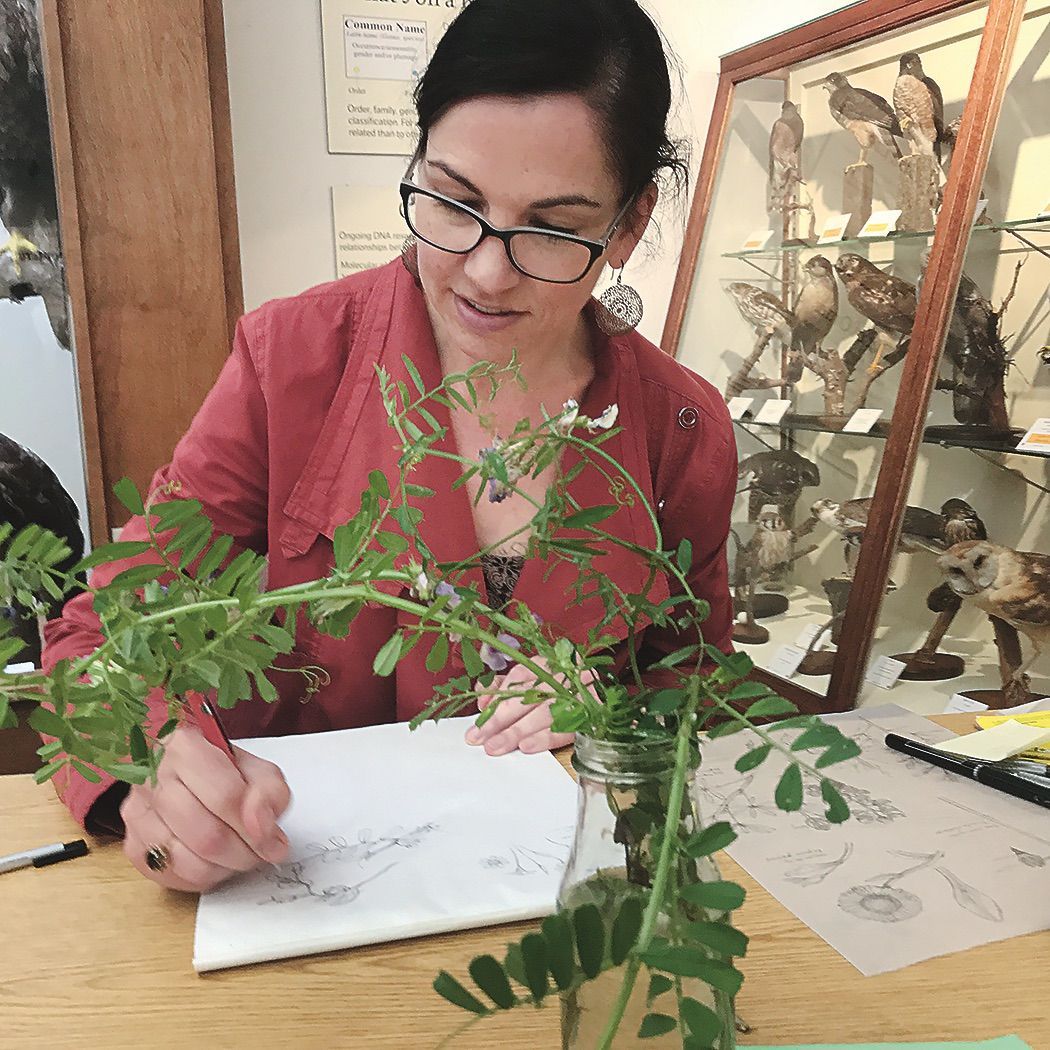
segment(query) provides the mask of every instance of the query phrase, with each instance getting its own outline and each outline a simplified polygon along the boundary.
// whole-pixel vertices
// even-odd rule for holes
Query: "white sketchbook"
[[[706,743],[700,777],[705,820],[731,820],[740,836],[727,852],[784,905],[866,976],[894,970],[929,958],[1050,927],[1050,818],[1046,810],[887,748],[883,739],[889,731],[931,744],[952,738],[951,731],[893,705],[827,717],[862,746],[862,756],[826,769],[851,807],[851,818],[841,825],[829,825],[816,781],[807,777],[803,808],[793,815],[778,811],[772,797],[783,763],[775,754],[755,771],[740,774],[733,764],[753,742],[742,733]],[[786,744],[797,734],[785,730],[776,737]],[[811,764],[815,753],[802,751],[798,756]]]
[[[238,741],[242,747],[281,766],[294,797],[281,823],[292,844],[288,862],[242,876],[201,897],[197,914],[193,966],[200,972],[454,930],[467,929],[545,916],[553,911],[559,882],[571,847],[575,823],[576,784],[552,754],[490,756],[462,739],[473,720],[461,718],[425,724],[412,733],[404,723],[318,734]]]

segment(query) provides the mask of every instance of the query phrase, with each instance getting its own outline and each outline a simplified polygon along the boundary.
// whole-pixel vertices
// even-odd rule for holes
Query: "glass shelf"
[[[960,425],[939,425],[924,428],[923,443],[938,445],[942,447],[965,448],[1046,459],[1046,454],[1016,449],[1016,445],[1026,432],[1019,429],[1005,433],[989,431],[985,428]],[[842,430],[849,417],[833,421],[821,416],[789,413],[778,424],[760,423],[746,417],[735,422],[742,427],[756,427],[766,430],[797,430],[833,434],[844,434],[858,438],[871,437],[885,440],[889,435],[890,421],[878,420],[866,434]]]
[[[882,236],[845,239],[824,244],[811,244],[807,242],[790,243],[774,248],[753,249],[722,253],[722,258],[778,260],[785,253],[846,249],[867,245],[933,238],[934,231],[901,231]],[[1029,230],[1035,232],[1050,232],[1050,217],[1038,216],[994,223],[981,223],[973,227],[973,233],[990,232],[1008,232],[1014,230]]]

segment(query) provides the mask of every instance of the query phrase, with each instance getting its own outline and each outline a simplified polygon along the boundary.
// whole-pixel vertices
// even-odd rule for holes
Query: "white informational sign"
[[[873,213],[857,235],[860,238],[886,237],[895,230],[897,221],[902,213],[902,210],[880,210]]]
[[[883,409],[857,409],[843,426],[842,431],[852,433],[868,433],[883,414]]]
[[[399,198],[396,185],[376,186],[357,184],[351,186],[333,186],[332,198],[336,275],[340,278],[361,270],[387,263],[398,255],[409,232],[399,211]]]
[[[754,401],[754,397],[735,397],[730,399],[727,405],[731,419],[736,420],[741,420],[750,408]]]
[[[957,693],[952,695],[945,707],[943,713],[963,713],[988,710],[990,706],[967,697],[960,693]]]
[[[417,131],[412,92],[442,34],[469,0],[432,0],[406,5],[365,0],[321,0],[322,28],[329,152],[410,155],[416,146]]]
[[[767,424],[779,424],[791,406],[791,401],[787,399],[770,399],[763,404],[755,416],[755,422]]]
[[[774,235],[774,231],[770,229],[756,231],[749,236],[744,243],[741,250],[746,251],[758,251],[767,247]]]
[[[1039,212],[1038,215],[1039,218],[1050,218],[1050,201],[1048,201],[1042,208]]]
[[[825,648],[830,642],[830,629],[827,625],[811,624],[806,626],[800,634],[795,645],[807,651],[817,652]]]
[[[977,201],[972,221],[972,224],[977,222],[983,215],[988,205],[989,201],[987,198],[982,198]]]
[[[767,667],[768,672],[789,680],[797,671],[806,654],[805,649],[795,645],[786,645],[777,651]]]
[[[865,681],[880,688],[889,689],[895,686],[907,665],[903,662],[884,656],[876,660],[869,669],[865,677]]]
[[[1016,447],[1018,451],[1034,452],[1050,456],[1050,418],[1039,418],[1031,426]]]
[[[831,216],[825,223],[818,239],[818,244],[827,244],[836,242],[842,239],[853,213],[844,213]]]

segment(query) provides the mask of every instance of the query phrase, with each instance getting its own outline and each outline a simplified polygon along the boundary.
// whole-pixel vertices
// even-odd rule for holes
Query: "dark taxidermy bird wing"
[[[0,0],[0,193],[0,217],[8,229],[30,226],[34,220],[58,221],[48,115],[35,0]]]

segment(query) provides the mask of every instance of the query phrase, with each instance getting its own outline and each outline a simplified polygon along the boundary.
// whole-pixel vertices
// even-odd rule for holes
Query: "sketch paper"
[[[829,1044],[783,1047],[748,1047],[747,1050],[1032,1050],[1027,1043],[1012,1035],[995,1039],[972,1042],[946,1042],[855,1044]]]
[[[238,878],[201,897],[197,915],[193,965],[198,972],[363,945],[550,915],[575,831],[576,783],[551,754],[490,756],[462,740],[472,718],[426,723],[413,733],[403,723],[327,733],[239,741],[247,750],[282,766],[294,799],[281,823],[292,845],[289,861]]]
[[[733,765],[749,745],[743,733],[708,742],[699,774],[705,821],[730,820],[741,836],[727,851],[765,888],[866,976],[891,971],[929,958],[1050,927],[1050,827],[1045,810],[886,748],[884,738],[889,731],[933,745],[954,736],[949,730],[893,705],[828,717],[861,746],[863,755],[827,770],[851,808],[851,818],[842,825],[829,824],[816,780],[807,777],[803,808],[793,815],[779,811],[772,798],[782,767],[774,753],[763,765],[743,775]],[[776,736],[788,743],[798,732],[786,730]]]

